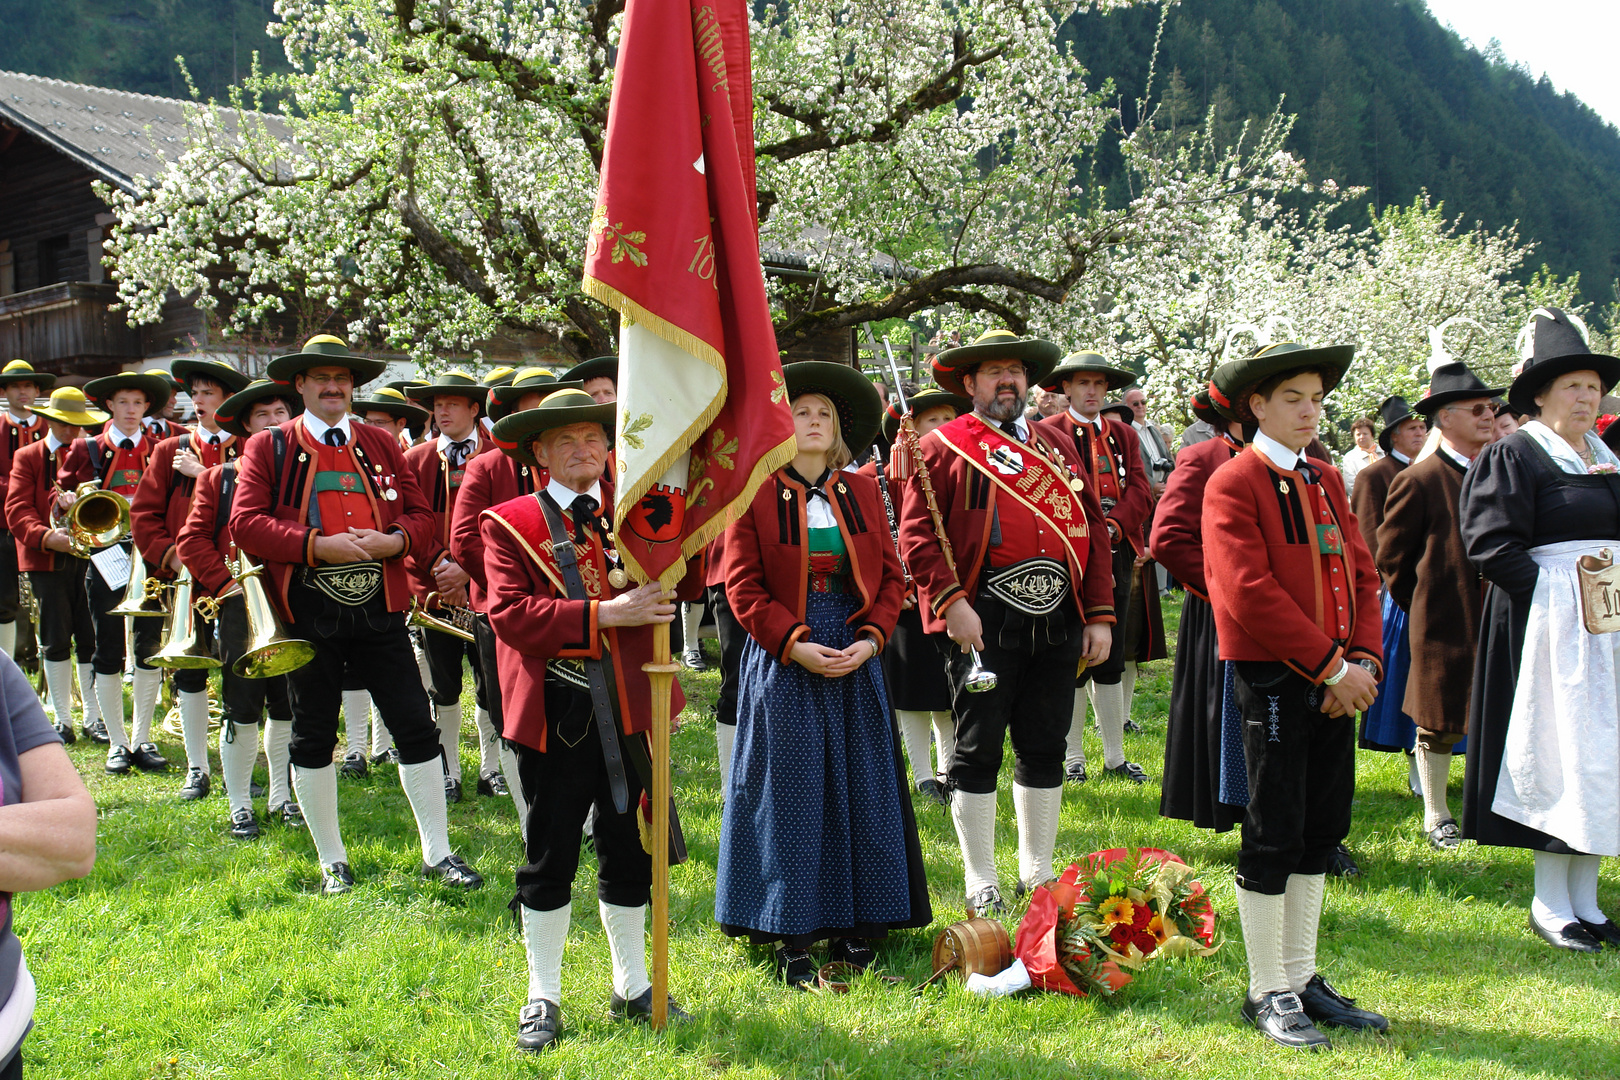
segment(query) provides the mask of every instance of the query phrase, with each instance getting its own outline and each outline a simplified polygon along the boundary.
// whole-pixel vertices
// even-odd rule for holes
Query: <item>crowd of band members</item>
[[[78,731],[108,745],[107,772],[168,769],[151,736],[163,619],[133,619],[133,718],[125,726],[123,589],[76,552],[62,517],[86,482],[131,500],[131,553],[160,582],[184,576],[219,605],[221,760],[232,836],[259,836],[251,779],[263,731],[270,819],[308,826],[328,895],[356,885],[339,824],[337,779],[392,759],[418,824],[423,873],[456,888],[483,884],[450,844],[445,802],[460,800],[463,665],[472,671],[481,796],[511,796],[525,829],[516,893],[530,966],[518,1046],[543,1050],[561,1033],[561,964],[583,829],[596,846],[599,910],[612,953],[612,1015],[641,1020],[653,1011],[642,941],[652,871],[640,830],[653,626],[674,621],[684,600],[687,666],[706,667],[696,636],[705,607],[719,635],[721,684],[715,719],[724,799],[714,917],[726,932],[770,947],[780,979],[802,989],[818,978],[812,948],[863,969],[886,931],[933,921],[910,792],[947,805],[959,841],[967,914],[1005,915],[1004,884],[1020,897],[1052,876],[1063,784],[1152,779],[1123,753],[1138,665],[1169,656],[1159,598],[1183,588],[1160,813],[1222,832],[1243,825],[1238,894],[1251,980],[1243,1016],[1284,1046],[1326,1045],[1315,1023],[1383,1029],[1387,1022],[1326,985],[1314,967],[1323,875],[1358,872],[1347,849],[1355,747],[1409,752],[1429,844],[1450,851],[1463,837],[1538,850],[1533,929],[1553,945],[1588,952],[1620,937],[1596,905],[1596,865],[1616,831],[1585,828],[1603,799],[1503,813],[1496,774],[1519,746],[1509,709],[1541,542],[1571,543],[1616,532],[1558,518],[1559,500],[1608,498],[1612,475],[1564,479],[1532,453],[1492,456],[1492,502],[1468,502],[1480,452],[1538,410],[1578,451],[1586,392],[1607,393],[1620,362],[1593,357],[1594,375],[1550,406],[1516,383],[1507,403],[1459,363],[1438,370],[1424,401],[1386,400],[1381,433],[1360,419],[1341,476],[1317,438],[1323,400],[1352,361],[1349,347],[1274,347],[1218,369],[1174,455],[1127,368],[1000,330],[938,355],[933,389],[906,386],[911,428],[854,367],[809,361],[784,368],[799,449],[674,592],[627,581],[611,536],[615,357],[581,363],[562,382],[539,368],[361,388],[384,368],[324,334],[276,361],[258,383],[211,360],[93,380],[80,392],[16,360],[4,369],[7,551],[32,585],[48,699],[60,737],[74,741],[73,675],[84,700]],[[238,575],[250,555],[289,634],[311,643],[314,658],[286,676],[252,680],[231,672],[252,634]],[[192,800],[211,793],[207,672],[183,668],[173,677]],[[995,860],[996,788],[1011,739],[1018,870],[1004,879]],[[1452,817],[1445,794],[1453,749],[1483,722],[1490,735],[1470,750],[1463,826]],[[1561,313],[1551,314],[1544,374],[1583,375]],[[1552,511],[1504,523],[1495,504],[1529,497],[1518,484],[1549,487]],[[1565,750],[1585,729],[1551,705],[1535,736]],[[0,565],[0,648],[14,645],[16,578]],[[195,428],[153,426],[178,388],[192,397]],[[1089,705],[1104,747],[1101,774],[1088,776],[1084,747]],[[465,620],[463,634],[406,622],[411,607]],[[1473,660],[1482,620],[1502,658],[1478,674]],[[985,667],[1000,676],[988,691],[972,686]]]

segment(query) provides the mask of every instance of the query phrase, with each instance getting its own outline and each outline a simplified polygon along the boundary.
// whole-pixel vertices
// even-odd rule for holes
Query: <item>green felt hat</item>
[[[1248,398],[1256,387],[1275,376],[1292,371],[1315,369],[1322,373],[1324,394],[1330,392],[1339,384],[1353,359],[1354,346],[1346,345],[1307,347],[1295,342],[1279,342],[1261,348],[1249,357],[1229,361],[1217,367],[1210,385],[1210,398],[1217,408],[1241,422],[1251,423],[1255,420],[1248,406]]]
[[[36,371],[26,360],[14,359],[0,368],[0,385],[24,381],[31,381],[35,383],[40,393],[48,393],[55,384],[57,378],[55,374]]]
[[[491,436],[504,452],[529,466],[540,467],[532,451],[533,440],[546,430],[581,423],[599,423],[611,444],[616,424],[617,404],[611,403],[599,404],[581,389],[570,387],[550,393],[537,407],[510,413],[495,423]]]
[[[913,418],[936,407],[950,405],[958,416],[973,409],[971,401],[965,397],[936,388],[929,388],[917,392],[908,397],[908,402]],[[897,401],[891,401],[885,410],[882,419],[882,432],[891,443],[897,436],[902,415]]]
[[[223,388],[227,396],[240,392],[253,381],[249,376],[222,362],[195,358],[183,358],[172,361],[171,374],[184,390],[189,393],[192,378],[202,378],[215,382]]]
[[[603,377],[610,378],[617,386],[619,359],[616,355],[603,355],[580,362],[566,372],[567,381],[582,383],[592,378]]]
[[[301,397],[284,384],[266,379],[254,381],[230,395],[219,407],[215,415],[215,420],[219,427],[237,437],[246,438],[250,435],[246,425],[254,404],[264,400],[279,398],[288,404],[290,415],[296,417],[304,411],[305,406]]]
[[[443,373],[434,381],[411,386],[404,390],[404,395],[430,409],[432,399],[440,395],[461,396],[481,405],[489,388],[472,375],[462,370],[453,370]]]
[[[1196,392],[1191,399],[1190,408],[1196,419],[1209,424],[1218,431],[1225,430],[1228,423],[1236,418],[1227,415],[1214,405],[1207,387]]]
[[[403,392],[391,386],[383,386],[375,389],[364,399],[352,402],[350,411],[358,415],[378,411],[386,413],[396,419],[404,419],[414,427],[425,425],[430,414],[426,409],[409,400]]]
[[[484,414],[494,421],[498,421],[510,413],[517,401],[527,394],[537,392],[546,394],[563,389],[583,389],[582,384],[576,380],[560,381],[550,372],[540,367],[530,367],[516,371],[504,385],[491,386],[485,400]]]
[[[503,365],[492,369],[486,374],[482,381],[486,387],[495,387],[509,384],[513,379],[518,369],[508,365]]]
[[[88,381],[84,387],[84,393],[105,409],[109,398],[119,390],[131,389],[143,391],[148,396],[148,405],[144,415],[152,416],[162,409],[172,395],[171,380],[156,374],[140,372],[121,372]]]
[[[943,350],[933,360],[934,379],[944,390],[967,397],[961,377],[978,365],[992,359],[1017,360],[1024,362],[1029,385],[1039,385],[1052,371],[1061,356],[1061,349],[1052,342],[1036,338],[1021,338],[1006,329],[995,329],[983,334],[971,344]]]
[[[1137,381],[1138,376],[1130,370],[1110,365],[1102,355],[1094,352],[1082,351],[1068,356],[1039,383],[1042,388],[1051,391],[1061,393],[1064,381],[1078,374],[1087,373],[1101,374],[1106,377],[1109,393],[1121,390]]]
[[[789,402],[806,393],[818,393],[828,398],[837,410],[842,438],[852,454],[858,458],[868,449],[879,431],[882,409],[881,399],[874,384],[856,368],[831,361],[802,361],[785,365],[782,369]]]
[[[107,422],[111,418],[105,413],[91,409],[85,394],[79,387],[63,386],[54,389],[50,395],[49,404],[43,407],[30,406],[30,410],[36,414],[63,423],[79,427],[95,427]]]
[[[300,351],[276,357],[268,364],[267,373],[270,379],[292,386],[294,376],[316,367],[335,366],[351,370],[356,386],[378,378],[386,369],[386,362],[351,353],[341,338],[327,334],[319,334],[307,340]]]

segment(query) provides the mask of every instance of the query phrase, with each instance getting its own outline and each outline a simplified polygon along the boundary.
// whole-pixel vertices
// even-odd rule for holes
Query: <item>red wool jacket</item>
[[[810,557],[806,486],[781,470],[761,485],[750,507],[728,530],[724,547],[726,595],[736,619],[762,647],[786,665],[792,646],[807,638],[811,628],[804,622],[809,585]],[[848,552],[851,584],[860,603],[847,621],[859,634],[872,634],[881,650],[893,630],[903,599],[903,580],[875,480],[854,473],[837,472],[823,486]]]
[[[1325,514],[1299,472],[1277,469],[1252,445],[1210,476],[1201,517],[1206,575],[1222,660],[1280,661],[1315,684],[1337,672],[1341,657],[1353,662],[1366,658],[1381,664],[1382,627],[1377,575],[1346,498],[1342,479],[1334,468],[1321,468],[1320,490],[1326,495]],[[1336,544],[1343,554],[1322,553]]]
[[[1218,434],[1213,438],[1186,447],[1178,454],[1154,516],[1150,545],[1152,557],[1190,591],[1207,601],[1210,593],[1206,581],[1202,523],[1202,513],[1208,482],[1215,471],[1235,457],[1240,449]]]
[[[1129,542],[1139,555],[1144,549],[1145,527],[1152,510],[1150,486],[1143,463],[1139,436],[1132,426],[1106,415],[1103,419],[1110,437],[1121,451],[1117,454],[1106,448],[1100,451],[1113,459],[1116,481],[1120,476],[1119,468],[1123,464],[1122,490],[1113,509],[1105,513],[1120,531],[1122,542]],[[1084,452],[1078,422],[1066,411],[1038,421],[1036,426],[1046,432],[1055,432],[1069,437],[1076,449],[1075,460],[1082,462],[1089,476],[1092,464]]]
[[[234,560],[237,556],[229,522],[218,523],[218,515],[221,497],[221,485],[227,466],[217,465],[206,469],[197,479],[189,513],[177,537],[177,549],[183,565],[190,571],[200,591],[217,596],[231,585],[233,579],[226,565],[226,560]]]
[[[99,477],[104,490],[108,487],[112,465],[118,454],[116,443],[122,437],[110,424],[100,433],[90,438],[74,438],[59,469],[57,480],[63,489],[70,492],[83,483]],[[149,432],[143,432],[141,440],[133,452],[142,471],[148,466],[156,441]],[[92,460],[87,444],[94,447],[96,460]]]
[[[316,447],[300,417],[255,434],[243,450],[229,527],[239,546],[265,565],[281,615],[290,622],[287,594],[294,566],[315,566],[314,541],[320,532],[308,525],[308,507],[314,498]],[[404,459],[396,438],[380,429],[357,423],[350,425],[351,444],[366,473],[365,495],[378,531],[399,533],[406,538],[403,554],[383,561],[387,611],[404,612],[410,593],[404,560],[414,548],[433,544],[433,515]],[[272,432],[280,429],[288,443],[280,475],[274,468],[274,444]],[[388,491],[396,492],[395,499],[385,498]]]
[[[211,446],[199,432],[186,432],[162,441],[155,446],[131,505],[131,518],[134,543],[155,575],[166,578],[173,577],[166,564],[189,514],[196,480],[177,471],[174,466],[174,455],[182,449],[188,449],[200,459],[205,468],[216,466],[223,461],[237,459],[241,450],[241,440],[225,433],[219,446]]]
[[[9,480],[17,453],[23,448],[35,442],[44,440],[48,432],[48,424],[44,418],[36,415],[32,416],[29,425],[19,425],[11,417],[8,410],[0,408],[0,505],[3,505],[5,495],[9,494]]]
[[[436,438],[409,448],[403,455],[407,469],[414,474],[417,485],[427,500],[434,519],[432,542],[414,549],[406,564],[413,592],[421,598],[437,589],[432,569],[448,555],[452,556],[452,520],[465,480],[466,471],[474,460],[499,451],[481,423],[477,423],[472,437],[476,439],[473,455],[464,467],[462,477],[453,484],[446,458],[439,452]]]
[[[56,496],[56,474],[69,453],[68,446],[60,447],[53,459],[45,439],[20,448],[14,460],[5,502],[5,521],[16,545],[20,571],[46,571],[56,569],[57,554],[44,549],[44,539],[52,527],[51,516]]]
[[[486,611],[487,583],[484,568],[484,547],[480,517],[485,510],[544,488],[549,479],[546,470],[526,465],[499,451],[491,453],[481,453],[469,461],[452,513],[449,532],[449,546],[452,558],[471,576],[468,589],[471,605],[475,611]]]

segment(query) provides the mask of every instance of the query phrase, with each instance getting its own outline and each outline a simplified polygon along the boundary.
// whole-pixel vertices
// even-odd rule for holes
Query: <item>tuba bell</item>
[[[193,603],[194,581],[188,568],[183,570],[175,585],[173,600],[173,612],[163,648],[148,661],[151,665],[168,669],[217,668],[223,666],[213,649],[204,643],[200,632],[199,619],[210,619],[217,610],[217,602],[210,597],[204,597]]]
[[[120,542],[129,536],[131,527],[130,505],[127,499],[116,492],[103,490],[92,479],[75,488],[75,500],[65,513],[65,527],[69,535],[71,553],[80,558],[88,558],[93,551]]]
[[[232,672],[241,678],[261,679],[283,675],[305,665],[314,658],[315,648],[310,642],[291,637],[281,623],[262,581],[263,567],[252,563],[244,551],[237,565],[236,581],[241,587],[248,619],[249,642],[246,651],[232,664]]]
[[[424,600],[412,597],[407,620],[407,625],[430,629],[475,643],[474,629],[475,613],[469,608],[441,603],[438,592],[430,592]]]
[[[162,580],[148,576],[145,566],[145,562],[138,551],[130,551],[131,563],[130,576],[122,601],[109,612],[114,615],[130,617],[163,617],[169,614],[165,599],[166,585]]]

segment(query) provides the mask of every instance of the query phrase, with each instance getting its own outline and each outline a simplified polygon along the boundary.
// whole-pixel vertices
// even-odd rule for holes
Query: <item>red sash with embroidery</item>
[[[1079,494],[1084,488],[1084,479],[1071,473],[1052,448],[1016,442],[972,413],[934,430],[944,445],[986,476],[1001,492],[1033,512],[1061,539],[1075,566],[1084,571],[1089,556],[1088,527]]]

